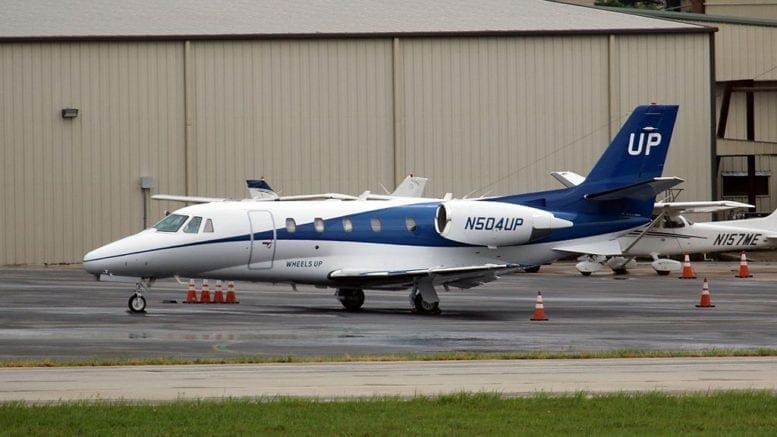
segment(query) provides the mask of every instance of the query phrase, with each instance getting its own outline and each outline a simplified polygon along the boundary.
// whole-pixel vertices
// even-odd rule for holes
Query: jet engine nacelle
[[[573,223],[567,220],[556,218],[552,213],[531,207],[500,202],[467,200],[451,200],[443,203],[437,208],[435,224],[436,231],[443,237],[449,240],[472,245],[493,247],[524,244],[549,235],[553,229],[572,227]]]

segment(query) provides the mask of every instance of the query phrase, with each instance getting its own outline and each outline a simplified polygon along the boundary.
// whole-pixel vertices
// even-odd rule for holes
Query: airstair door
[[[251,251],[248,269],[267,269],[272,268],[276,247],[276,233],[273,218],[269,211],[250,211],[248,212],[251,229]]]

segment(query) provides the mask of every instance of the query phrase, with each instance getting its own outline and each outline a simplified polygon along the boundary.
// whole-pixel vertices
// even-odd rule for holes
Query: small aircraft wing
[[[654,214],[658,214],[665,211],[668,215],[673,216],[684,213],[708,213],[739,208],[751,208],[755,206],[749,204],[731,201],[694,201],[690,202],[656,202],[654,208]]]
[[[554,247],[553,250],[562,251],[564,252],[608,256],[617,256],[622,255],[622,249],[617,239],[609,240],[596,241],[588,243],[577,244]]]
[[[429,178],[417,177],[419,176],[408,175],[396,188],[390,195],[393,197],[423,197],[425,186]]]
[[[423,269],[392,271],[345,269],[332,271],[328,276],[332,280],[347,285],[365,287],[408,286],[413,284],[418,279],[431,277],[435,285],[450,285],[462,288],[469,288],[498,279],[499,274],[509,273],[519,270],[522,266],[515,264],[485,264],[483,265],[456,267],[436,267]]]
[[[155,200],[163,200],[183,202],[194,203],[203,203],[220,202],[228,199],[223,198],[217,198],[194,196],[171,195],[163,194],[157,194],[150,197]]]

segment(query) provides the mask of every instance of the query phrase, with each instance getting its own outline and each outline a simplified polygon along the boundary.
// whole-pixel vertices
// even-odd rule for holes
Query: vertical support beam
[[[194,86],[193,71],[191,49],[191,42],[188,40],[184,42],[184,55],[183,59],[184,65],[184,124],[184,185],[186,195],[190,195],[196,191],[195,182],[192,175],[196,174],[195,169],[194,148],[192,144],[193,140],[193,126],[194,98]]]
[[[724,86],[724,90],[721,104],[721,108],[718,123],[717,134],[717,138],[724,138],[729,112],[731,96],[733,85],[732,81],[727,81]]]
[[[756,205],[756,186],[755,163],[755,155],[747,155],[748,193],[748,202],[752,205]],[[755,212],[758,208],[751,208],[750,211]]]
[[[750,208],[751,212],[757,211],[756,198],[756,182],[755,155],[747,155],[748,187],[748,203],[756,206],[756,208]],[[746,93],[746,133],[748,141],[755,141],[754,108],[754,94],[751,90]],[[746,85],[750,87],[754,85],[752,80]]]
[[[393,121],[393,151],[394,157],[393,161],[394,169],[394,188],[398,185],[405,176],[406,170],[404,166],[406,159],[405,128],[405,109],[404,105],[405,101],[404,90],[403,67],[400,38],[393,38],[392,62],[393,66]]]
[[[755,141],[754,106],[754,93],[751,91],[746,91],[746,125],[747,133],[746,131],[748,141]],[[747,86],[752,88],[754,85],[754,81],[748,81]]]
[[[616,42],[616,35],[610,33],[608,43],[608,92],[609,138],[611,139],[616,135],[617,131],[620,127],[620,72],[619,67],[620,63],[618,57]]]
[[[710,132],[710,158],[711,170],[710,175],[711,199],[719,199],[719,161],[717,149],[717,141],[715,121],[716,121],[716,90],[717,86],[716,81],[715,62],[716,50],[714,33],[709,33],[709,59],[710,93],[710,119],[711,123]],[[717,213],[713,216],[717,219]]]

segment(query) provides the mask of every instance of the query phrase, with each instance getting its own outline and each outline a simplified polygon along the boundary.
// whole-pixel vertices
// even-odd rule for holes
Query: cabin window
[[[346,232],[352,232],[353,228],[353,224],[351,219],[347,217],[343,218],[342,222],[343,230]]]
[[[207,219],[204,226],[203,231],[205,233],[213,233],[214,231],[213,223],[211,219]]]
[[[314,228],[317,232],[321,233],[324,231],[325,227],[324,222],[322,218],[315,218],[314,221]]]
[[[376,232],[380,232],[382,227],[381,221],[378,217],[374,217],[370,219],[370,224],[372,231]]]
[[[296,232],[296,223],[294,219],[292,218],[287,218],[286,221],[286,229],[288,233],[292,233]]]
[[[184,226],[183,232],[188,233],[198,233],[200,225],[202,221],[202,217],[194,216],[188,223],[185,227]]]
[[[412,217],[407,217],[405,221],[406,226],[407,230],[411,232],[415,232],[417,228],[417,224],[414,218]]]
[[[164,232],[177,232],[183,224],[189,217],[189,216],[177,214],[172,214],[167,216],[157,223],[154,227],[156,230]]]

